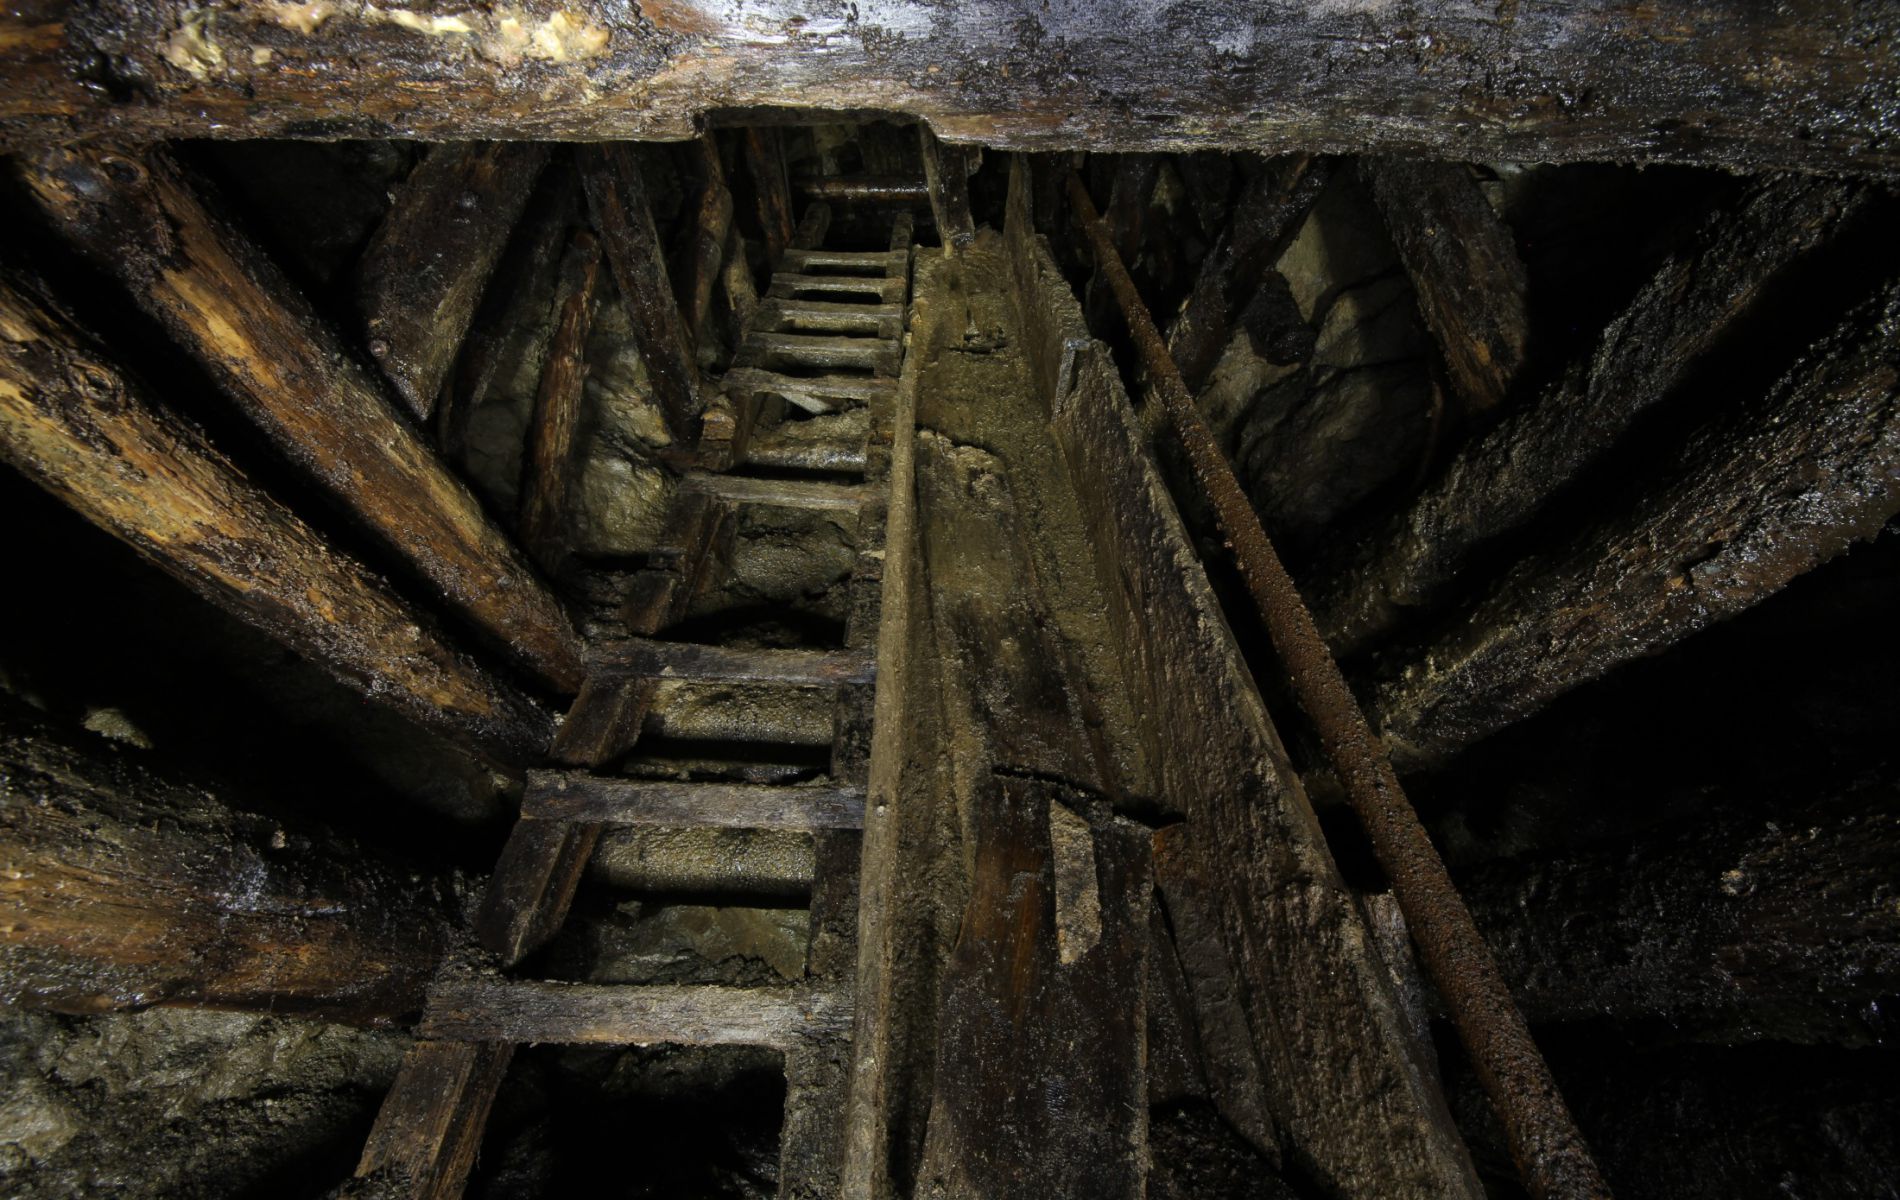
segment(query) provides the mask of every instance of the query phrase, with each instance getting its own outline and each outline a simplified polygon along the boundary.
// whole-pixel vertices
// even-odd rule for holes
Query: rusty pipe
[[[1068,186],[1072,207],[1091,241],[1099,269],[1112,287],[1148,376],[1148,382],[1188,456],[1193,476],[1210,504],[1277,652],[1367,833],[1413,936],[1427,974],[1440,993],[1501,1123],[1525,1185],[1540,1200],[1608,1200],[1609,1191],[1493,959],[1433,844],[1404,793],[1391,764],[1220,448],[1194,403],[1079,176],[1071,171]]]

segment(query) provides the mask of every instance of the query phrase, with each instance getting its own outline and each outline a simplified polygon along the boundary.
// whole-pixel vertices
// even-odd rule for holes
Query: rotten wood
[[[164,1005],[304,1016],[360,1024],[388,1024],[413,1013],[457,933],[452,881],[396,868],[326,831],[248,812],[232,799],[87,733],[69,737],[9,706],[0,709],[0,840],[7,868],[0,892],[0,1002],[83,1015]]]
[[[568,514],[568,496],[575,475],[584,386],[588,370],[586,351],[593,320],[600,255],[592,236],[578,231],[571,241],[559,291],[556,328],[536,394],[528,450],[524,461],[520,508],[521,539],[537,563],[551,575],[557,574],[567,552],[565,525]]]
[[[1497,216],[1465,165],[1396,159],[1362,159],[1359,167],[1412,283],[1421,316],[1434,335],[1453,384],[1468,414],[1484,413],[1502,406],[1524,361],[1528,333],[1526,309],[1528,278],[1511,232]]]
[[[1385,970],[1329,852],[1305,792],[1261,700],[1168,493],[1107,351],[1089,339],[1076,302],[1042,241],[1027,229],[1028,179],[1020,164],[1013,170],[1007,231],[1032,373],[1053,414],[1053,428],[1081,500],[1108,619],[1149,759],[1167,798],[1187,812],[1191,852],[1212,885],[1210,920],[1227,947],[1268,1090],[1261,1102],[1292,1140],[1319,1185],[1343,1197],[1477,1197],[1484,1194],[1442,1100],[1429,1083]]]
[[[1593,352],[1531,402],[1458,451],[1436,482],[1381,528],[1317,570],[1314,608],[1329,644],[1342,657],[1366,648],[1398,627],[1407,614],[1443,599],[1480,546],[1527,525],[1557,493],[1613,445],[1639,416],[1669,397],[1707,351],[1734,327],[1753,299],[1806,253],[1827,242],[1869,200],[1865,190],[1828,180],[1773,178],[1752,184],[1737,209],[1716,214],[1691,245],[1669,259],[1601,335]]]
[[[1900,287],[1891,283],[1807,351],[1758,403],[1730,412],[1695,435],[1629,511],[1579,535],[1564,547],[1523,560],[1475,604],[1455,631],[1405,657],[1396,677],[1378,688],[1375,705],[1390,752],[1408,769],[1439,762],[1621,664],[1657,652],[1772,595],[1795,578],[1878,533],[1900,507]]]
[[[970,205],[968,177],[975,169],[981,151],[977,148],[942,142],[927,122],[919,124],[920,144],[931,208],[940,239],[946,249],[962,250],[974,241],[975,227]]]
[[[1511,996],[1380,744],[1226,459],[1197,408],[1077,176],[1071,174],[1069,191],[1078,217],[1112,283],[1158,404],[1189,459],[1194,480],[1213,510],[1254,605],[1362,825],[1418,944],[1423,963],[1441,995],[1501,1124],[1524,1184],[1534,1197],[1608,1197],[1607,1187]]]
[[[412,1200],[460,1200],[479,1151],[488,1116],[514,1054],[513,1045],[424,1041],[416,1042],[406,1053],[393,1084],[382,1105],[355,1172],[357,1182],[345,1191],[344,1196],[399,1194]]]
[[[516,547],[486,516],[477,501],[264,254],[202,202],[167,152],[160,149],[123,153],[89,150],[49,152],[19,166],[40,206],[93,261],[125,283],[137,301],[206,366],[225,392],[294,464],[361,521],[497,648],[557,692],[570,693],[580,682],[580,646],[561,606]]]
[[[838,1036],[850,1028],[849,1000],[819,987],[619,986],[492,980],[446,981],[434,989],[418,1030],[421,1037],[441,1040],[508,1043],[746,1045],[786,1049],[812,1038]]]
[[[704,404],[693,341],[669,280],[664,254],[654,227],[644,175],[635,147],[623,145],[596,145],[580,148],[578,159],[595,226],[611,269],[657,404],[674,439],[688,444],[695,440]]]
[[[628,675],[699,682],[759,683],[816,687],[869,683],[876,678],[875,656],[865,650],[822,651],[790,649],[739,649],[636,638],[594,645],[590,653],[590,677],[599,678]]]
[[[690,827],[817,829],[851,829],[863,826],[864,792],[860,787],[842,786],[693,783],[613,778],[563,772],[531,771],[522,804],[523,816],[551,820],[582,821],[616,825],[648,824]]]
[[[799,369],[865,371],[886,377],[895,375],[900,354],[897,344],[873,337],[831,336],[813,333],[752,332],[743,347],[747,362],[768,370]]]
[[[1187,386],[1198,393],[1228,343],[1235,320],[1300,228],[1332,173],[1328,161],[1301,154],[1272,161],[1249,180],[1227,224],[1205,256],[1190,294],[1168,331],[1168,347]]]
[[[365,344],[398,396],[419,421],[428,421],[487,283],[549,157],[549,147],[539,142],[448,143],[432,147],[395,193],[386,216],[366,247],[357,267],[357,305],[365,327]]]
[[[776,270],[781,257],[790,244],[794,233],[792,201],[786,166],[782,135],[779,130],[751,125],[743,133],[746,163],[756,202],[758,219],[766,245],[768,270]]]
[[[14,279],[0,280],[0,453],[20,471],[202,597],[288,647],[351,689],[423,726],[486,753],[517,761],[539,755],[552,726],[548,715],[446,640],[436,624],[360,563],[333,550],[328,540],[242,474],[200,432],[154,402],[62,316]]]

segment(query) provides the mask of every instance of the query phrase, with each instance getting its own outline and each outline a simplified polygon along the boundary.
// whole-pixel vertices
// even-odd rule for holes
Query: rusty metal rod
[[[1217,442],[1203,420],[1079,177],[1071,171],[1068,183],[1071,202],[1122,309],[1149,380],[1189,458],[1193,475],[1208,499],[1276,648],[1368,835],[1416,942],[1426,971],[1443,999],[1502,1125],[1526,1187],[1541,1200],[1608,1198],[1608,1189],[1482,938],[1385,754]]]
[[[801,198],[849,204],[856,203],[877,205],[901,203],[919,205],[927,203],[929,198],[925,180],[919,177],[861,175],[848,176],[799,175],[793,181],[793,189]]]

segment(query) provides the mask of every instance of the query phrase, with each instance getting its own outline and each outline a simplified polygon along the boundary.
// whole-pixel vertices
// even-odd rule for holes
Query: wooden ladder
[[[632,825],[809,830],[816,841],[807,963],[803,979],[783,987],[570,984],[450,973],[437,981],[411,1048],[378,1115],[348,1193],[441,1198],[460,1196],[476,1159],[488,1116],[517,1044],[553,1042],[764,1045],[783,1052],[788,1088],[781,1140],[780,1196],[812,1198],[836,1194],[841,1163],[856,944],[858,865],[871,739],[896,378],[902,360],[912,229],[908,213],[896,218],[889,251],[864,254],[819,250],[829,213],[813,204],[725,382],[741,434],[705,457],[713,467],[684,474],[657,546],[628,582],[619,618],[627,636],[590,645],[588,675],[549,752],[556,768],[530,771],[518,821],[501,854],[475,927],[480,943],[506,971],[557,934],[602,831]],[[848,584],[844,646],[828,650],[753,650],[657,639],[684,619],[726,556],[746,504],[856,512],[858,557]],[[603,773],[636,745],[663,682],[676,680],[836,688],[828,781],[818,786],[637,780]],[[858,445],[827,451],[825,469],[860,473],[857,483],[736,474],[725,464],[779,466],[762,436],[763,463],[745,453],[759,412],[775,398],[808,411],[834,411],[853,402],[870,408],[868,432]],[[877,303],[807,301],[803,296],[863,279]],[[868,367],[871,375],[808,376],[779,371]]]

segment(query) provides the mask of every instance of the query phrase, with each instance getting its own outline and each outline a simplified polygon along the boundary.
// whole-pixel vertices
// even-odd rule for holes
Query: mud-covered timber
[[[447,885],[393,869],[330,834],[239,811],[220,796],[140,761],[142,755],[88,735],[69,739],[10,706],[0,710],[0,844],[8,869],[0,890],[0,1001],[75,1013],[174,1005],[305,1015],[362,1023],[391,1022],[419,1009],[458,921]]]
[[[1765,397],[1714,422],[1688,441],[1651,489],[1626,513],[1578,535],[1563,547],[1523,560],[1478,601],[1454,631],[1408,654],[1397,675],[1378,688],[1374,705],[1389,750],[1406,769],[1437,763],[1623,663],[1661,650],[1772,595],[1796,577],[1874,536],[1900,509],[1900,282],[1895,282],[1851,313],[1780,378]]]
[[[571,692],[581,679],[580,645],[563,610],[515,544],[489,520],[478,501],[265,254],[202,202],[176,163],[161,149],[122,153],[88,148],[77,152],[51,151],[18,168],[43,209],[84,253],[127,286],[137,302],[205,366],[230,398],[290,460],[371,531],[497,649],[555,690]]]
[[[499,757],[521,760],[540,754],[552,729],[549,716],[442,638],[435,623],[244,476],[195,429],[155,404],[63,317],[11,278],[0,280],[0,457],[194,591],[281,642],[353,689],[454,740]]]
[[[290,4],[245,0],[214,8],[187,0],[25,0],[0,17],[0,143],[9,148],[109,134],[141,138],[223,136],[617,139],[687,140],[715,109],[872,109],[927,118],[944,137],[1011,149],[1178,150],[1201,148],[1423,153],[1472,161],[1648,161],[1886,171],[1898,164],[1900,7],[1843,0],[1633,6],[1601,0],[1565,5],[1261,5],[1225,0],[1210,4],[1027,7],[1004,1],[887,0],[845,9],[795,2],[739,7],[705,0],[606,8],[532,0],[519,6]]]
[[[1480,1082],[1492,1101],[1526,1188],[1539,1199],[1606,1197],[1610,1194],[1501,976],[1387,758],[1218,445],[1197,409],[1078,174],[1067,178],[1072,207],[1092,245],[1098,269],[1108,276],[1151,384],[1150,390],[1183,447],[1196,482],[1208,500],[1302,707],[1306,709],[1398,900],[1432,982],[1444,998]]]
[[[1410,610],[1429,606],[1454,589],[1460,572],[1481,546],[1530,523],[1557,493],[1612,447],[1641,415],[1668,399],[1700,359],[1737,325],[1759,295],[1806,255],[1825,245],[1868,206],[1868,189],[1828,180],[1770,178],[1754,182],[1734,209],[1713,214],[1691,245],[1670,256],[1599,338],[1593,350],[1544,391],[1458,451],[1435,482],[1378,530],[1360,540],[1318,571],[1312,607],[1333,653],[1343,657],[1369,647],[1400,624]]]

